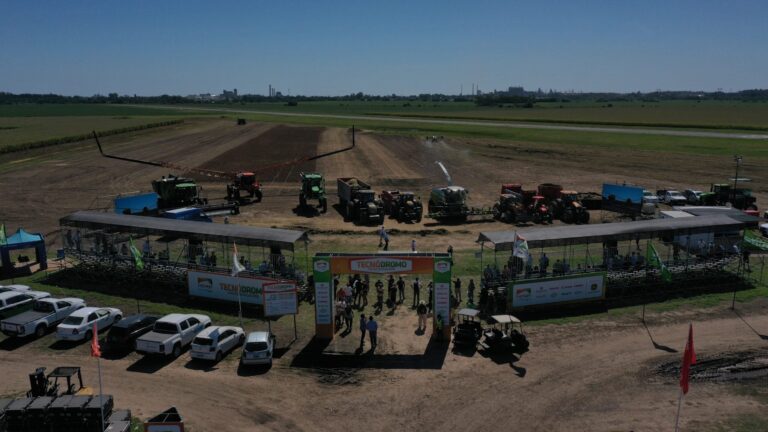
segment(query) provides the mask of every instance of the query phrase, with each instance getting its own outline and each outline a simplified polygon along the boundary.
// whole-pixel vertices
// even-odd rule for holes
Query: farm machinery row
[[[537,223],[551,223],[555,219],[568,223],[587,224],[591,215],[579,199],[577,191],[565,190],[559,185],[547,183],[538,186],[537,190],[524,190],[521,184],[502,184],[499,200],[494,204],[493,213],[495,219],[508,223],[532,222]]]

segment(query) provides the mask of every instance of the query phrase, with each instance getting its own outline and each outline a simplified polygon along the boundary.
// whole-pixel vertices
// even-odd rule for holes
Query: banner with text
[[[324,257],[313,257],[313,268],[315,291],[316,325],[333,325],[333,293],[331,270],[331,259]],[[331,329],[331,338],[333,334],[333,329]]]
[[[298,312],[297,289],[295,284],[291,283],[276,283],[264,285],[264,316],[278,316],[295,314]]]
[[[188,271],[188,285],[189,295],[200,297],[237,302],[238,300],[238,286],[242,303],[256,304],[259,305],[263,304],[263,295],[265,286],[271,285],[290,286],[295,290],[296,286],[294,282],[286,281],[263,277],[235,277],[225,274],[194,271]]]
[[[332,274],[429,274],[433,272],[432,266],[433,262],[433,257],[429,256],[398,256],[354,257],[335,256],[332,260]]]
[[[512,308],[558,303],[581,301],[599,300],[605,298],[605,273],[590,273],[569,277],[545,278],[512,283],[509,286],[509,293],[508,297]]]
[[[433,271],[434,297],[434,317],[441,316],[444,324],[444,331],[449,331],[450,315],[451,307],[450,302],[451,274],[451,262],[450,258],[435,258]]]

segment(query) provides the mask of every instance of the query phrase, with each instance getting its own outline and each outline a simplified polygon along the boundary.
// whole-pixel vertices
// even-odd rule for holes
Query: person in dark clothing
[[[353,311],[351,303],[347,303],[347,304],[344,311],[345,331],[348,333],[352,331],[353,317]]]
[[[419,304],[420,298],[420,284],[419,279],[420,278],[416,277],[413,283],[413,299],[412,306],[415,307]]]
[[[469,282],[467,291],[468,301],[469,304],[474,304],[474,295],[475,287],[474,280],[470,278],[470,282]]]
[[[418,331],[425,331],[427,324],[427,307],[424,301],[420,301],[416,309],[418,317]]]
[[[461,286],[462,282],[458,276],[454,283],[455,289],[455,295],[457,302],[459,305],[462,301],[461,290]]]
[[[362,282],[361,294],[362,304],[361,306],[364,307],[368,305],[369,283],[369,279],[365,278],[367,279]]]
[[[361,349],[364,345],[365,338],[367,329],[367,321],[365,315],[366,314],[361,314],[360,317],[359,327],[361,334],[360,343],[360,347]]]
[[[427,302],[428,308],[429,313],[432,313],[433,308],[434,304],[433,287],[433,282],[430,281],[428,284],[428,298]]]
[[[374,315],[370,315],[367,324],[367,328],[373,349],[377,346],[377,337],[378,323],[374,319]]]
[[[742,256],[743,264],[745,271],[750,272],[751,272],[750,263],[750,257],[751,253],[749,249],[746,247],[742,247],[743,251],[742,252]]]
[[[377,302],[375,305],[375,309],[379,311],[383,310],[384,295],[384,291],[383,284],[381,280],[377,280],[375,284],[377,298]]]
[[[397,283],[398,297],[398,302],[401,303],[404,301],[405,297],[405,282],[402,277],[401,275],[398,279]]]

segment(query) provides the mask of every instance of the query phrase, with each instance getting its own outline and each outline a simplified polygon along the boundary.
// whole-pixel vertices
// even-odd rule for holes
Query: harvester
[[[386,190],[382,191],[381,198],[384,204],[384,210],[386,214],[400,222],[405,222],[410,221],[421,222],[423,211],[423,206],[420,198],[416,196],[413,192],[401,192],[397,190]]]
[[[158,196],[157,206],[161,210],[207,204],[207,200],[200,197],[200,188],[196,183],[194,179],[176,176],[170,174],[166,178],[164,175],[161,179],[152,181],[152,186],[153,190]]]
[[[585,224],[589,222],[590,215],[584,205],[579,201],[577,191],[565,190],[559,185],[546,183],[538,185],[538,195],[543,196],[548,204],[553,217],[567,223]]]
[[[362,224],[367,224],[371,223],[378,224],[383,223],[384,217],[384,206],[382,201],[376,197],[375,192],[371,189],[370,185],[354,177],[337,178],[337,193],[340,202],[339,204],[346,220],[350,220]]]
[[[436,188],[432,189],[428,205],[428,217],[440,221],[457,221],[461,222],[466,221],[469,216],[482,215],[488,215],[492,214],[491,209],[470,208],[467,204],[467,200],[469,192],[464,188],[460,186],[454,186],[451,177],[446,168],[441,162],[436,162],[440,167],[445,176],[448,183],[447,187]]]
[[[301,181],[301,189],[299,195],[299,209],[306,209],[310,200],[318,200],[318,206],[324,214],[327,210],[327,202],[325,188],[325,180],[322,174],[316,173],[300,173]]]

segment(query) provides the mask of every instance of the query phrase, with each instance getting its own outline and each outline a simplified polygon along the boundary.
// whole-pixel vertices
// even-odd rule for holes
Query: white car
[[[688,201],[685,196],[683,196],[680,192],[673,190],[667,190],[663,198],[664,202],[670,205],[685,205]]]
[[[93,335],[93,327],[95,322],[99,331],[107,328],[121,319],[123,314],[121,310],[115,308],[103,307],[85,307],[74,312],[62,321],[57,327],[57,339],[61,340],[72,341],[89,340],[94,336],[98,337],[98,335]]]
[[[244,331],[241,327],[227,326],[211,326],[199,332],[192,342],[190,355],[194,359],[220,361],[225,354],[228,353],[238,346],[244,343],[245,339]]]
[[[759,226],[760,230],[763,235],[763,236],[768,237],[768,223],[764,223]]]
[[[656,204],[660,203],[659,202],[659,197],[651,192],[652,191],[644,190],[643,193],[643,197],[642,199],[643,203]]]
[[[0,285],[0,293],[5,292],[11,291],[20,292],[26,292],[30,290],[30,287],[25,285],[15,284],[13,285]]]
[[[274,349],[276,343],[276,339],[274,335],[267,332],[260,331],[249,333],[243,349],[240,361],[241,365],[272,364]]]

